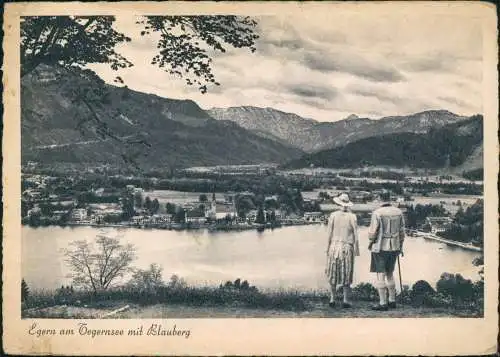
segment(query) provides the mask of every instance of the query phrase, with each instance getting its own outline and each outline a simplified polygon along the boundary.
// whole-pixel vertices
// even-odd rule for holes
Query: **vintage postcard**
[[[3,348],[11,354],[158,355],[460,355],[496,353],[498,331],[498,97],[496,8],[482,2],[199,2],[61,3],[7,3],[4,16],[3,249]]]

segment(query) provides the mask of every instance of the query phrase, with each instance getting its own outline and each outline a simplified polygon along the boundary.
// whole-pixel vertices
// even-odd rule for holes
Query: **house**
[[[206,223],[207,219],[205,216],[204,212],[198,209],[193,209],[191,210],[186,210],[185,213],[185,219],[186,223],[202,224]]]
[[[102,197],[105,191],[104,188],[100,188],[96,189],[93,191],[96,196],[98,197]]]
[[[448,217],[426,217],[426,222],[430,225],[431,229],[431,233],[435,234],[439,232],[443,232],[447,230],[452,222],[452,218]]]
[[[166,224],[171,223],[172,219],[172,215],[170,214],[156,214],[152,216],[151,215],[150,221],[151,223],[156,224]]]
[[[215,216],[215,220],[224,219],[229,216],[229,217],[233,218],[237,217],[237,213],[234,204],[216,204]]]
[[[71,220],[77,222],[85,221],[87,218],[87,209],[83,208],[76,208],[78,209],[73,209],[71,212]]]
[[[353,203],[363,203],[372,199],[373,199],[373,194],[372,196],[371,192],[358,190],[352,190],[348,192],[349,196],[349,197]]]
[[[67,211],[59,210],[55,211],[53,211],[52,214],[52,218],[56,220],[58,220],[62,219],[62,218],[66,213],[67,215]]]
[[[149,222],[149,217],[142,215],[132,216],[131,220],[134,225],[143,225]]]
[[[304,215],[304,219],[307,221],[312,222],[316,222],[324,220],[325,216],[323,212],[305,212]]]
[[[283,211],[279,210],[274,210],[275,217],[277,221],[280,221],[285,218],[285,213]]]

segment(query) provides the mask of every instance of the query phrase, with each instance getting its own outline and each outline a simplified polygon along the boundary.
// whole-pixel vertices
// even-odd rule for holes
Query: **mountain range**
[[[367,153],[364,158],[342,154],[348,151],[369,152],[375,147],[374,153],[381,150],[400,150],[399,143],[406,141],[416,155],[437,155],[436,157],[417,160],[412,164],[428,166],[443,165],[441,151],[435,152],[429,149],[430,139],[440,141],[433,133],[442,129],[452,138],[474,137],[466,141],[466,149],[455,145],[446,150],[459,152],[456,157],[450,152],[453,167],[470,168],[482,167],[482,124],[473,124],[480,119],[457,115],[445,110],[427,111],[406,116],[397,116],[378,119],[360,118],[355,115],[335,122],[320,122],[271,108],[241,107],[203,109],[194,101],[165,98],[105,84],[98,78],[83,78],[62,68],[42,65],[21,80],[21,114],[22,156],[23,163],[31,161],[49,165],[67,165],[78,168],[105,165],[116,167],[166,170],[185,167],[237,164],[275,163],[290,167],[322,163],[330,167],[363,164],[367,161],[376,163],[375,157]],[[107,93],[98,104],[75,100],[75,95],[86,90]],[[412,162],[403,153],[404,160],[397,157],[387,162],[397,167]]]
[[[229,121],[219,121],[214,119],[194,102],[190,100],[174,100],[134,91],[124,87],[116,87],[81,78],[64,69],[45,66],[41,66],[21,80],[21,114],[22,162],[32,161],[44,164],[64,164],[87,167],[105,164],[120,167],[135,165],[143,169],[158,168],[164,169],[204,165],[274,163],[281,163],[303,155],[301,150],[258,135]],[[74,101],[75,91],[89,89],[95,91],[103,86],[108,93],[104,104],[88,106],[85,101]]]
[[[426,133],[407,132],[403,133],[395,133],[365,138],[340,147],[336,147],[305,155],[298,159],[290,162],[284,167],[289,168],[317,167],[332,168],[356,168],[366,166],[387,166],[398,167],[446,169],[450,170],[461,167],[464,171],[482,167],[483,118],[480,114],[468,119],[438,127],[432,128]]]
[[[230,120],[245,128],[263,136],[270,135],[277,138],[283,142],[301,149],[307,152],[313,152],[335,147],[339,147],[364,138],[395,133],[427,133],[431,128],[435,128],[467,119],[469,117],[457,115],[445,110],[431,110],[405,116],[394,116],[377,119],[361,118],[353,114],[342,120],[331,122],[321,122],[301,117],[292,113],[287,113],[271,108],[246,107],[214,108],[207,111],[212,117],[221,120]]]

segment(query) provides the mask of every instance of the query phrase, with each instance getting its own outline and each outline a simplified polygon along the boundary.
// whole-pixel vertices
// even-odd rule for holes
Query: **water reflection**
[[[261,232],[252,231],[234,232],[209,232],[205,230],[180,231],[125,229],[106,229],[107,234],[122,236],[121,240],[136,245],[138,258],[134,265],[140,268],[146,268],[152,263],[163,265],[165,281],[174,273],[194,284],[219,284],[227,280],[244,279],[260,288],[326,289],[324,270],[326,242],[326,226],[313,226],[289,227]],[[67,247],[70,242],[83,239],[93,239],[102,231],[91,227],[65,228],[59,227],[22,228],[22,275],[32,288],[55,288],[71,282],[65,277],[69,273],[60,250]],[[433,284],[438,280],[442,272],[459,273],[474,280],[478,278],[477,269],[471,263],[478,253],[466,251],[419,238],[408,237],[405,246],[405,256],[400,260],[404,284],[411,284],[423,278]],[[356,259],[354,281],[359,282],[373,282],[375,278],[369,271],[370,254],[367,248],[367,228],[360,227],[360,244],[361,256]]]

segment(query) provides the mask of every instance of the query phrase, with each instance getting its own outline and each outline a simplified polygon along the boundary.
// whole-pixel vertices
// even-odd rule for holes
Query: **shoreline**
[[[22,226],[26,226],[34,228],[41,227],[82,227],[105,228],[127,228],[146,229],[169,230],[183,231],[196,230],[221,231],[240,231],[255,230],[259,231],[269,229],[275,229],[292,226],[319,225],[325,223],[321,221],[310,222],[284,222],[276,224],[228,224],[196,224],[182,223],[160,224],[144,224],[122,223],[109,223],[101,224],[86,222],[71,222],[64,225],[56,224],[33,226],[23,223]]]
[[[452,246],[461,248],[467,250],[477,252],[483,252],[483,248],[475,246],[474,245],[461,242],[457,241],[454,241],[440,237],[431,233],[428,233],[420,231],[414,231],[415,236],[443,243]]]

